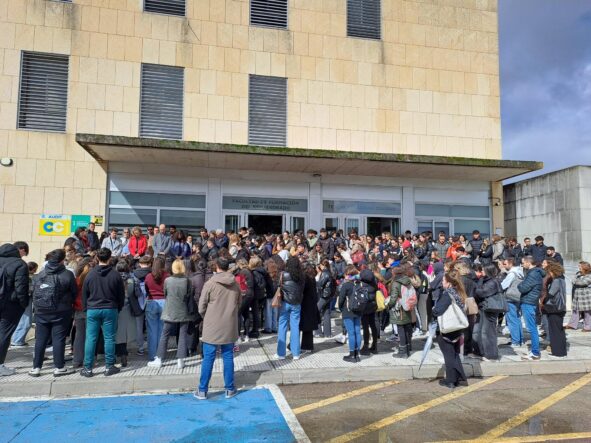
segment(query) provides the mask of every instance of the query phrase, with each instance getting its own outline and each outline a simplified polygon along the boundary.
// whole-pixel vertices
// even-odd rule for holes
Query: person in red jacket
[[[146,253],[147,249],[147,241],[146,237],[142,235],[142,231],[140,227],[136,226],[131,230],[133,235],[129,241],[129,250],[134,259],[138,259],[142,257]]]

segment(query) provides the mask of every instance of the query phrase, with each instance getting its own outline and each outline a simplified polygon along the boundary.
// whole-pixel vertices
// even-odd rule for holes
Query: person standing
[[[541,264],[547,256],[547,247],[544,243],[544,236],[538,236],[534,238],[535,244],[531,246],[530,254],[533,258],[535,263]]]
[[[85,258],[79,263],[75,273],[76,281],[78,290],[76,298],[73,305],[74,311],[74,319],[75,335],[72,348],[73,350],[73,365],[74,369],[83,367],[84,354],[86,331],[86,313],[83,308],[82,299],[82,292],[85,279],[93,266],[93,262],[91,258]]]
[[[286,343],[288,324],[290,331],[290,346],[294,361],[300,359],[300,333],[299,326],[301,314],[301,306],[305,281],[305,275],[302,269],[300,260],[296,257],[292,256],[287,260],[285,269],[281,276],[280,286],[281,286],[282,301],[279,311],[279,327],[277,343],[277,352],[274,357],[279,360],[284,360],[286,356]]]
[[[576,330],[578,327],[579,321],[582,315],[584,320],[583,327],[583,332],[591,332],[591,264],[583,261],[579,263],[579,271],[576,275],[573,285],[573,297],[572,316],[570,322],[565,328]]]
[[[105,238],[102,243],[101,247],[111,250],[112,257],[118,257],[121,255],[123,247],[122,243],[120,239],[118,239],[118,232],[117,228],[111,228],[109,237]]]
[[[356,290],[355,285],[360,284],[358,281],[359,277],[359,273],[357,269],[354,265],[347,265],[345,272],[345,279],[339,290],[339,295],[337,305],[342,314],[342,320],[347,332],[349,344],[349,355],[344,356],[343,360],[347,362],[354,363],[360,362],[359,351],[361,347],[361,317],[349,309],[350,304]]]
[[[204,284],[199,301],[199,313],[203,319],[203,331],[202,335],[203,349],[203,357],[199,387],[194,395],[199,400],[206,400],[217,348],[220,347],[224,364],[223,372],[226,398],[231,398],[237,394],[234,382],[234,357],[233,352],[234,344],[238,338],[238,312],[240,304],[240,289],[233,275],[229,271],[229,260],[220,257],[215,260],[215,274]]]
[[[546,278],[545,278],[542,297],[540,301],[540,306],[543,314],[547,315],[549,340],[550,340],[551,355],[555,357],[566,357],[567,353],[567,346],[566,337],[563,326],[563,322],[566,311],[566,285],[564,275],[564,268],[558,262],[549,262],[546,268]]]
[[[486,299],[502,292],[501,286],[498,280],[498,269],[496,265],[491,263],[483,267],[484,275],[479,281],[475,290],[475,297],[479,310],[477,321],[473,329],[474,353],[484,361],[495,360],[499,359],[498,350],[496,327],[497,326],[498,314],[485,311]]]
[[[184,361],[187,356],[188,346],[188,330],[189,322],[193,320],[193,316],[189,315],[187,303],[190,297],[194,296],[191,282],[186,276],[186,269],[182,259],[176,259],[172,264],[172,275],[164,283],[164,292],[166,299],[166,303],[161,318],[164,324],[157,351],[157,355],[154,360],[148,363],[148,367],[153,367],[160,368],[165,357],[167,349],[168,339],[178,329],[179,333],[178,337],[177,352],[177,366],[180,370],[184,368]]]
[[[23,242],[17,242],[14,244],[5,244],[0,247],[0,271],[4,276],[0,289],[0,376],[7,376],[15,374],[15,370],[4,365],[12,335],[16,329],[21,317],[29,303],[29,280],[28,267],[26,263],[21,257],[28,255],[28,245]],[[19,244],[24,245],[23,247],[16,246]]]
[[[158,231],[154,236],[153,241],[153,245],[154,256],[162,255],[167,256],[169,252],[172,242],[171,237],[166,233],[166,224],[160,224]]]
[[[320,315],[318,309],[318,305],[319,299],[316,278],[316,269],[313,264],[309,263],[305,265],[305,279],[302,302],[299,328],[301,332],[301,345],[300,347],[301,353],[310,353],[314,351],[314,332],[318,327],[320,320]]]
[[[523,282],[518,285],[518,289],[521,294],[521,311],[525,321],[526,327],[531,335],[531,350],[527,356],[522,357],[522,359],[535,361],[540,360],[540,348],[539,337],[536,320],[536,315],[541,294],[545,272],[540,268],[536,266],[535,259],[531,256],[525,256],[522,261],[526,274]]]
[[[58,377],[71,373],[65,366],[65,343],[70,327],[73,305],[78,291],[75,276],[64,267],[65,253],[63,249],[56,249],[47,254],[47,263],[42,271],[33,278],[33,306],[35,313],[35,344],[33,368],[28,374],[33,377],[39,377],[45,354],[45,350],[50,340],[53,346],[54,376]]]
[[[30,301],[21,318],[11,340],[11,348],[20,348],[28,346],[26,339],[28,333],[31,328],[32,322],[32,297],[30,297]],[[27,264],[29,272],[29,294],[32,290],[32,278],[36,273],[38,268],[38,264],[34,262],[28,262]]]
[[[87,312],[87,324],[85,346],[84,367],[79,374],[85,377],[92,377],[96,346],[100,330],[102,330],[104,338],[105,359],[106,365],[105,376],[111,376],[121,371],[115,366],[116,358],[115,352],[118,312],[123,308],[125,300],[125,286],[118,272],[110,265],[111,251],[102,247],[97,254],[99,265],[92,269],[84,281],[82,296],[83,309]]]
[[[318,302],[317,307],[321,318],[321,322],[316,332],[316,337],[323,338],[332,338],[331,323],[331,304],[333,297],[336,292],[335,287],[335,280],[332,274],[329,260],[324,258],[317,268],[317,274],[315,278],[317,287]]]
[[[464,330],[460,330],[453,332],[444,334],[439,331],[437,338],[439,346],[444,358],[445,366],[445,379],[440,380],[438,384],[452,389],[459,386],[467,386],[467,380],[460,357],[461,347],[461,338]],[[452,270],[447,272],[443,278],[443,292],[436,302],[433,308],[432,313],[434,317],[442,316],[454,301],[463,311],[466,298],[466,293],[462,284],[461,275],[456,271]]]
[[[159,256],[154,259],[151,271],[145,278],[144,283],[146,291],[147,299],[145,307],[145,313],[147,336],[148,357],[151,362],[156,357],[157,349],[164,325],[161,317],[165,304],[164,284],[169,275],[165,270],[165,261],[163,257]]]
[[[101,246],[98,235],[95,231],[96,227],[95,223],[90,223],[88,229],[87,233],[87,238],[89,251],[94,251],[98,250]]]
[[[501,284],[503,290],[507,299],[508,305],[508,311],[506,314],[506,320],[511,336],[511,347],[516,348],[522,347],[525,341],[523,334],[522,326],[521,322],[520,305],[521,294],[517,288],[524,278],[522,267],[516,265],[515,258],[509,257],[502,262],[502,267],[507,273]]]
[[[146,253],[147,249],[147,241],[146,236],[142,235],[142,231],[139,226],[135,226],[132,230],[133,237],[129,240],[128,247],[130,254],[135,260],[139,260]]]
[[[367,290],[369,298],[366,309],[362,316],[361,320],[363,331],[363,339],[364,343],[362,349],[360,350],[360,354],[365,356],[378,353],[377,344],[379,339],[376,318],[375,318],[377,309],[376,294],[378,289],[377,285],[377,281],[371,270],[365,269],[359,275],[361,283]],[[371,347],[369,346],[370,331],[371,329],[372,342]]]

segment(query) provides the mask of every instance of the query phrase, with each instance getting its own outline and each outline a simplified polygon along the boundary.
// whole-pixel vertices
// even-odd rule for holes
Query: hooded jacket
[[[125,302],[125,285],[119,273],[109,265],[99,265],[92,269],[92,270],[85,279],[82,292],[82,302],[84,311],[91,309],[116,309],[120,311],[123,307]]]
[[[433,280],[429,283],[431,294],[432,300],[436,302],[440,295],[443,290],[444,265],[442,262],[441,262],[437,262],[433,264],[433,271],[435,276]]]
[[[215,274],[204,284],[199,301],[199,313],[203,318],[203,323],[202,342],[210,344],[217,345],[230,344],[235,342],[238,338],[238,312],[241,300],[240,289],[232,273],[228,272],[221,272]]]
[[[542,288],[545,272],[540,268],[536,267],[529,270],[525,276],[524,281],[518,285],[518,289],[521,293],[521,303],[531,305],[538,306],[539,299],[541,295]]]
[[[402,297],[402,286],[411,287],[412,283],[411,279],[406,275],[399,275],[393,280],[390,289],[390,295],[387,307],[390,311],[390,322],[397,325],[405,325],[413,322],[412,312],[405,311],[400,305]]]
[[[35,305],[35,299],[33,303],[36,313],[42,314],[47,313],[58,313],[71,311],[78,292],[76,280],[72,272],[68,271],[63,264],[52,261],[48,261],[43,270],[38,274],[33,277],[33,282],[35,283],[45,275],[57,275],[59,283],[59,291],[57,308],[54,310],[43,309]],[[35,296],[33,293],[33,300]]]
[[[369,301],[367,304],[364,314],[370,314],[376,312],[377,308],[376,296],[377,288],[377,282],[373,272],[368,269],[362,270],[359,276],[362,283],[368,290]]]
[[[13,244],[5,244],[0,247],[0,267],[3,268],[6,276],[6,286],[5,293],[0,295],[0,302],[3,303],[7,301],[18,303],[25,309],[29,303],[29,276],[27,264],[20,256],[18,249]]]

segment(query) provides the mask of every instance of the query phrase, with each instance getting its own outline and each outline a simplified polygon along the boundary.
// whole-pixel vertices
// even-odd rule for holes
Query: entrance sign
[[[39,221],[39,235],[44,236],[69,236],[71,231],[70,229],[71,225],[71,221],[69,216],[61,215],[47,215],[43,214]]]
[[[360,215],[364,214],[389,215],[401,215],[401,204],[397,202],[382,202],[338,200],[323,200],[323,213],[341,213],[356,214]]]
[[[249,197],[231,196],[223,196],[223,209],[240,210],[254,210],[277,211],[308,212],[308,201],[305,199],[269,198]]]

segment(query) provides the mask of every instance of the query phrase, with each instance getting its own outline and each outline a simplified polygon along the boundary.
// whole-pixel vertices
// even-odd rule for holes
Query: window
[[[362,214],[395,215],[401,215],[401,204],[394,202],[357,201],[339,200],[323,200],[323,213],[339,213]]]
[[[144,12],[150,12],[170,15],[185,16],[185,0],[144,0]]]
[[[17,128],[61,132],[65,132],[66,124],[69,56],[52,54],[29,52],[23,52],[21,59],[21,70]]]
[[[183,97],[184,71],[181,67],[147,64],[142,64],[141,81],[140,122],[139,133],[141,137],[149,137],[173,139],[182,139],[183,129]]]
[[[432,204],[416,204],[415,206],[415,210],[416,216],[429,216],[452,217],[486,218],[489,218],[489,206],[476,206],[454,205]]]
[[[248,136],[249,144],[253,145],[272,146],[286,146],[287,138],[287,78],[252,75],[249,76],[249,121]]]
[[[287,12],[288,11],[287,0],[251,0],[250,5],[250,24],[256,26],[262,26],[287,29]]]
[[[381,0],[347,0],[347,35],[351,37],[357,37],[373,39],[381,39]]]

